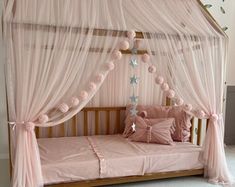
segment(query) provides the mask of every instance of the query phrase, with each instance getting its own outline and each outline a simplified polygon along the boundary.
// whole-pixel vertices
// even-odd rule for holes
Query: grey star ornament
[[[134,85],[132,84],[138,84],[139,79],[136,75],[132,75],[134,76],[130,77],[130,84]]]
[[[131,59],[130,64],[134,69],[137,65],[138,67],[138,64],[137,59],[133,59],[135,58]]]
[[[138,96],[132,95],[130,98],[132,104],[136,104],[138,101]]]
[[[131,116],[137,116],[138,110],[137,112],[136,108],[133,108],[130,110]]]

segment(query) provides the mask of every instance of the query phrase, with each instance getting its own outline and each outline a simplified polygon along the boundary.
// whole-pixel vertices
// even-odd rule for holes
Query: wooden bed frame
[[[199,175],[203,175],[204,171],[203,169],[193,169],[191,170],[186,170],[167,172],[163,172],[147,174],[140,176],[131,176],[114,178],[110,178],[90,180],[76,182],[62,183],[56,184],[46,185],[44,186],[51,187],[71,187],[94,186],[98,186],[115,184],[144,181],[158,179],[162,179],[178,177],[186,176]],[[83,115],[84,123],[78,125],[83,125],[83,135],[89,135],[88,117],[88,113],[91,112],[95,113],[95,135],[100,135],[99,113],[103,111],[106,115],[106,129],[105,134],[110,134],[110,116],[111,112],[114,112],[116,116],[115,125],[115,133],[121,133],[123,129],[123,111],[125,111],[125,107],[89,107],[82,110]],[[208,120],[207,120],[205,129],[203,127],[203,123],[202,119],[197,119],[199,120],[191,119],[192,126],[190,131],[191,133],[190,142],[196,144],[200,146],[202,142],[202,133],[203,129],[207,130]],[[197,1],[201,8],[203,10],[207,13],[206,18],[215,28],[226,36],[225,32],[221,29],[219,25],[210,14],[200,1],[201,0],[197,0]],[[71,136],[78,136],[78,126],[77,115],[69,120],[72,130]],[[11,154],[11,150],[10,143],[11,145],[10,132],[10,128],[8,124],[9,149],[10,165],[10,176],[12,176]],[[60,137],[68,136],[65,132],[65,126],[68,124],[64,123],[60,125]],[[94,34],[98,36],[102,36],[108,30],[99,29],[94,30]],[[47,138],[53,138],[53,129],[56,127],[47,127],[48,134]],[[40,138],[40,132],[41,128],[36,127],[35,131],[37,138]],[[136,32],[136,38],[143,39],[143,32]],[[138,56],[147,52],[146,50],[138,50],[137,52]],[[121,52],[124,54],[131,54],[131,50],[122,50]],[[170,105],[170,100],[167,98],[166,105]],[[120,34],[121,35],[120,31],[116,31],[116,35]],[[92,49],[92,52],[97,51],[97,49]],[[8,106],[7,108],[7,114],[8,112]],[[196,134],[196,137],[193,135]],[[195,120],[197,123],[196,125]]]
[[[89,127],[88,123],[89,113],[93,113],[95,118],[95,135],[104,134],[108,135],[113,133],[110,133],[110,113],[115,114],[115,129],[113,134],[122,133],[123,129],[125,111],[126,107],[88,107],[83,109],[80,113],[83,117],[83,124],[78,124],[83,126],[83,135],[87,136],[88,135],[94,135],[89,133]],[[193,169],[191,170],[186,170],[167,172],[163,172],[147,174],[140,176],[131,176],[123,177],[109,178],[90,180],[74,182],[45,185],[47,187],[69,187],[92,186],[98,186],[114,184],[126,183],[144,181],[150,180],[172,178],[177,177],[197,175],[203,175],[203,169]],[[194,143],[201,146],[202,136],[202,120],[200,119],[197,120],[198,124],[196,129],[195,127],[196,125],[194,121],[197,121],[193,119],[191,121],[192,124],[190,142]],[[71,125],[72,132],[70,136],[78,136],[78,131],[77,126],[78,116],[74,116],[73,118],[69,120],[71,122],[68,124],[67,122],[60,125],[60,137],[68,136],[65,132],[65,126],[67,125]],[[106,129],[105,128],[105,133],[100,133],[100,125],[99,120],[101,112],[105,114],[105,122],[106,121],[105,125]],[[43,128],[48,130],[48,134],[47,138],[53,138],[53,127]],[[35,131],[37,138],[40,138],[40,128],[37,127]],[[171,101],[167,100],[166,104],[169,105]],[[198,136],[194,137],[194,130]],[[196,142],[194,139],[196,138]],[[203,128],[206,129],[208,128]]]

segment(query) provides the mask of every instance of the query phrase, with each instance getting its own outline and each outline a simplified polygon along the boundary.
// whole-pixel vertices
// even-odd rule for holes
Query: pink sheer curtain
[[[53,126],[61,123],[69,119],[81,110],[93,96],[99,88],[106,76],[115,66],[115,60],[120,57],[120,53],[114,50],[119,49],[119,42],[125,39],[124,33],[118,37],[113,37],[113,31],[107,32],[101,37],[97,37],[93,28],[99,28],[95,25],[99,23],[96,19],[103,15],[104,12],[108,13],[107,7],[100,7],[101,13],[95,11],[100,4],[96,1],[80,1],[75,4],[65,4],[61,1],[55,2],[47,6],[50,10],[50,23],[46,24],[42,23],[40,19],[46,18],[40,6],[45,5],[46,1],[37,4],[37,1],[8,1],[4,16],[5,39],[7,43],[7,61],[6,65],[7,87],[9,110],[9,122],[13,128],[11,134],[13,153],[13,174],[12,185],[15,187],[30,187],[43,186],[43,180],[41,170],[40,157],[37,142],[34,131],[34,126]],[[78,17],[81,12],[77,11],[76,7],[83,7],[83,11],[90,11],[94,13],[90,18],[84,19],[77,23],[76,27],[72,24],[73,18],[69,14],[76,12]],[[64,15],[60,10],[64,8],[70,10]],[[11,10],[11,5],[14,5],[14,16]],[[109,24],[112,24],[111,20],[107,20]]]
[[[203,148],[203,159],[206,167],[205,174],[211,181],[219,183],[231,183],[231,177],[227,168],[223,145],[223,136],[224,126],[221,118],[224,76],[224,68],[226,60],[227,37],[209,21],[205,13],[199,6],[196,0],[130,0],[126,1],[118,0],[70,0],[66,1],[60,0],[6,0],[3,17],[7,55],[6,69],[9,112],[10,121],[15,130],[12,130],[13,158],[14,171],[13,178],[13,187],[31,187],[44,185],[41,173],[40,159],[35,135],[33,130],[35,126],[51,126],[59,124],[67,120],[80,111],[94,95],[113,66],[112,55],[119,43],[125,36],[125,32],[117,35],[115,30],[132,30],[149,32],[153,34],[144,34],[143,49],[148,49],[151,59],[148,65],[153,65],[157,67],[156,75],[161,75],[176,93],[175,100],[178,96],[193,106],[192,114],[198,116],[204,112],[203,118],[211,118],[205,142]],[[94,28],[108,29],[109,31],[98,37]],[[158,93],[159,89],[152,89],[153,93],[157,92],[157,97],[161,99],[161,94]],[[213,113],[220,117],[217,121],[212,117]],[[119,62],[128,63],[128,57]],[[142,91],[146,91],[151,86],[145,86]],[[145,99],[149,103],[158,101]],[[109,95],[114,98],[122,96]],[[120,72],[120,76],[124,76],[124,72]],[[125,71],[125,76],[128,76],[128,71]],[[115,53],[117,59],[119,54]],[[113,104],[119,105],[117,101]]]

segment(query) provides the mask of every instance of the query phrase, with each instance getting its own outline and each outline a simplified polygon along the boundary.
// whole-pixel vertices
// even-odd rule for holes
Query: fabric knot
[[[150,126],[148,125],[146,129],[147,131],[147,142],[148,144],[151,140],[151,136],[152,126]]]
[[[219,117],[217,114],[211,114],[210,119],[215,122],[216,121],[220,118]]]
[[[29,132],[34,131],[35,125],[33,122],[26,122],[25,125],[25,130]]]

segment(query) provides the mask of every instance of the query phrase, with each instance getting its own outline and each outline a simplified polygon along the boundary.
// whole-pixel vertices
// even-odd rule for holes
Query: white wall
[[[229,28],[226,32],[229,37],[230,40],[229,45],[229,57],[227,67],[227,84],[230,85],[235,85],[235,78],[234,74],[235,66],[235,0],[225,0],[224,2],[221,0],[203,0],[201,1],[205,4],[212,4],[212,7],[208,9],[221,26],[226,26]],[[5,96],[4,75],[4,59],[3,52],[2,41],[0,38],[0,159],[6,157],[8,154],[8,148],[7,141],[8,143],[7,132],[7,128],[6,109]],[[225,14],[222,14],[220,10],[220,5],[221,7],[222,5],[226,12]],[[0,15],[1,13],[2,1],[3,0],[0,0]]]
[[[225,31],[229,38],[229,46],[228,57],[227,70],[226,77],[227,81],[227,85],[235,85],[235,77],[234,73],[235,67],[235,0],[223,0],[225,1],[219,0],[201,0],[203,4],[210,4],[213,6],[210,8],[208,8],[208,10],[216,20],[219,24],[222,28],[223,27],[227,26],[229,30]],[[225,11],[225,15],[221,12],[220,7],[222,7]]]

